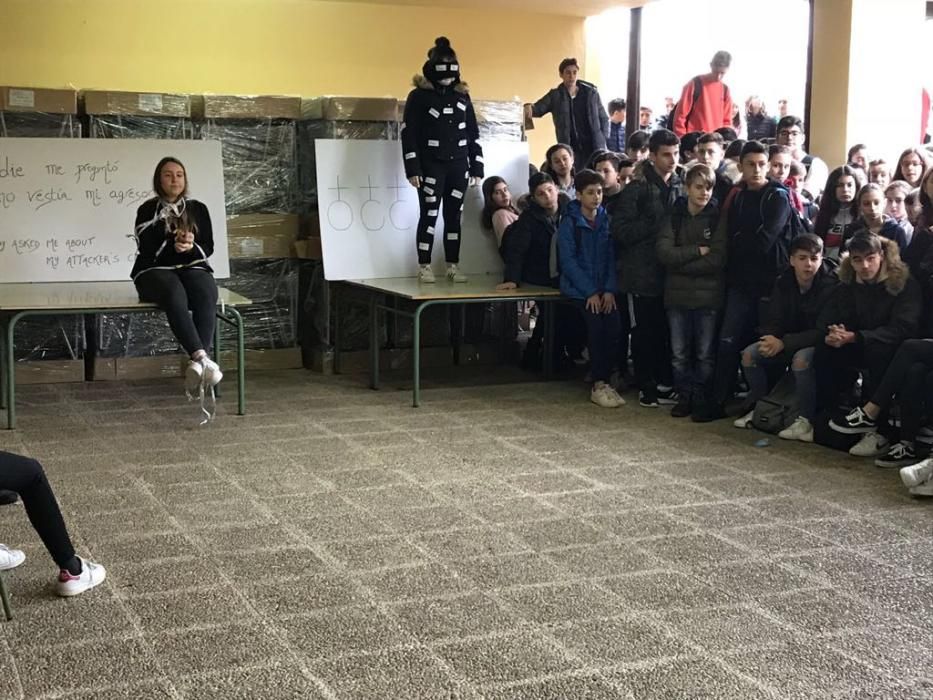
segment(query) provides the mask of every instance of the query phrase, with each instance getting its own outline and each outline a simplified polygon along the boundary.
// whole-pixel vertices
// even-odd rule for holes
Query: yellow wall
[[[558,82],[557,65],[564,56],[584,56],[583,18],[500,11],[479,11],[325,2],[314,0],[165,0],[155,3],[138,0],[4,0],[0,31],[0,84],[40,87],[73,87],[140,91],[289,94],[312,96],[326,94],[405,97],[436,35],[447,34],[457,52],[474,98],[535,100]],[[544,119],[530,135],[533,159],[539,160],[555,136],[549,119]]]
[[[847,130],[849,87],[850,40],[852,16],[852,0],[817,0],[814,7],[813,77],[811,99],[811,122],[807,127],[809,135],[809,150],[826,161],[831,169],[845,162],[847,150]]]

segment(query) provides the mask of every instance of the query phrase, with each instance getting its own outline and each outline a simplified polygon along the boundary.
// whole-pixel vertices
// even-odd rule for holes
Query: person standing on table
[[[461,236],[461,220],[467,186],[476,187],[484,176],[483,152],[479,140],[478,127],[467,84],[461,81],[458,59],[447,38],[439,37],[428,52],[422,75],[416,75],[413,80],[415,87],[407,96],[401,133],[404,168],[409,182],[418,190],[420,214],[417,232],[417,248],[420,282],[435,283],[435,277],[431,267],[431,258],[441,202],[443,204],[445,260],[447,264],[446,277],[453,282],[467,282],[467,277],[458,268]]]
[[[202,406],[205,391],[211,392],[223,377],[219,366],[209,357],[215,330],[218,290],[208,260],[214,249],[211,220],[207,207],[202,203],[189,197],[186,170],[180,161],[172,157],[165,157],[157,164],[153,178],[153,188],[157,196],[144,202],[137,210],[134,235],[137,245],[137,256],[131,275],[141,301],[154,303],[166,313],[172,331],[190,358],[186,374],[186,387],[189,397],[201,396],[202,407],[209,420],[213,415]]]

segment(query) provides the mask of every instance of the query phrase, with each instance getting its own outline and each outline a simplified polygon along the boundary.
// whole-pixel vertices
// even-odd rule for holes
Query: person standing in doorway
[[[672,130],[680,139],[687,133],[696,131],[705,133],[714,131],[720,127],[733,127],[733,103],[729,89],[723,79],[731,64],[731,54],[725,51],[718,51],[711,60],[709,72],[694,78],[684,86],[680,99],[673,110]]]

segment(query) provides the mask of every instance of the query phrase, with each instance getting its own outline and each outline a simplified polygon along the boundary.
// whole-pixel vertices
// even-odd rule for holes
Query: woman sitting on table
[[[186,373],[186,389],[190,397],[199,394],[203,400],[205,390],[211,391],[221,380],[223,375],[219,367],[209,356],[215,330],[218,290],[208,260],[214,248],[210,215],[205,204],[188,197],[188,181],[183,163],[172,157],[165,157],[157,164],[153,179],[153,188],[157,195],[140,206],[137,212],[135,227],[138,254],[131,274],[141,301],[154,303],[166,313],[172,331],[191,358]]]

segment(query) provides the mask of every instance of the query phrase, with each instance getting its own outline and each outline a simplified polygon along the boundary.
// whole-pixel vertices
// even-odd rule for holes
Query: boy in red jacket
[[[690,132],[697,131],[707,133],[722,127],[732,127],[733,103],[729,89],[722,81],[731,64],[731,54],[725,51],[718,51],[711,60],[709,73],[695,77],[683,87],[680,99],[674,108],[672,130],[679,138]]]

